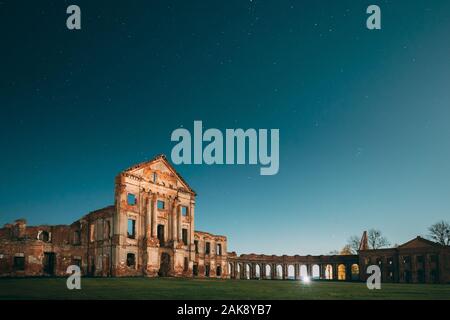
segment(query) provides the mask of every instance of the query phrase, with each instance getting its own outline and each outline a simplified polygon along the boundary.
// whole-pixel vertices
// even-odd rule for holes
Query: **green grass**
[[[304,284],[297,281],[245,280],[214,280],[158,278],[154,279],[144,278],[82,278],[82,290],[67,290],[65,278],[26,278],[24,279],[0,279],[0,300],[11,299],[148,299],[450,299],[450,285],[406,284],[382,284],[381,290],[368,290],[365,283],[355,283],[316,281],[309,284]]]

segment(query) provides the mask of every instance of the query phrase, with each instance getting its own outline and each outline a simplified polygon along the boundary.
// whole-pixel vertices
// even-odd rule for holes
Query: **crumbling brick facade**
[[[20,219],[0,229],[0,277],[41,276],[65,276],[69,265],[79,265],[83,275],[96,276],[144,276],[205,277],[243,279],[298,279],[305,277],[333,280],[358,281],[367,279],[366,267],[375,264],[381,267],[383,282],[450,283],[450,247],[440,245],[419,237],[395,248],[368,250],[366,232],[363,236],[358,255],[283,256],[250,254],[237,256],[234,252],[227,253],[227,237],[194,230],[196,194],[163,156],[158,156],[152,160],[132,167],[120,173],[115,180],[115,204],[88,214],[70,225],[46,226],[27,226],[25,220]]]
[[[0,229],[0,276],[65,276],[68,265],[80,265],[83,275],[98,276],[162,276],[191,277],[195,274],[200,277],[228,278],[226,259],[227,255],[227,239],[223,236],[217,236],[207,233],[194,231],[195,207],[195,193],[162,155],[152,160],[132,167],[120,173],[115,180],[115,204],[88,214],[69,226],[40,226],[26,227],[26,220],[19,220]],[[211,248],[210,253],[205,253],[203,249],[197,250],[196,241],[201,242],[200,246],[210,243]],[[209,267],[212,272],[206,272],[205,266]]]

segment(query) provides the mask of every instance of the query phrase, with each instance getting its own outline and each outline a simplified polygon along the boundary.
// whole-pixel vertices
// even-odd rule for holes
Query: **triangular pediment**
[[[425,239],[421,237],[417,237],[399,246],[399,248],[403,249],[416,248],[439,247],[440,246],[439,244],[429,240]]]
[[[160,155],[150,160],[139,164],[138,164],[125,170],[124,172],[131,174],[135,176],[142,177],[144,180],[154,182],[154,174],[156,173],[158,182],[163,181],[162,183],[167,184],[172,187],[181,188],[188,192],[195,194],[195,192],[175,169],[170,163],[164,155]]]

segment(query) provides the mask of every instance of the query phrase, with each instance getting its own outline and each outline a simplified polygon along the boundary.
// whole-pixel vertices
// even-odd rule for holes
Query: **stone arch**
[[[295,278],[295,269],[294,265],[288,265],[287,272],[287,278],[290,279],[294,280]]]
[[[262,277],[261,274],[261,268],[259,264],[256,264],[255,267],[254,275],[256,279],[260,279]]]
[[[244,278],[246,279],[250,279],[251,277],[251,265],[248,263],[245,264],[244,274]]]
[[[359,265],[357,264],[352,264],[351,267],[351,280],[355,281],[358,280],[359,280]]]
[[[270,264],[267,264],[265,267],[265,278],[270,279],[272,279],[272,268]]]
[[[278,264],[276,266],[276,279],[283,279],[283,269],[282,265]]]
[[[333,266],[331,264],[327,264],[326,266],[325,264],[325,279],[330,280],[334,279],[333,278]]]
[[[312,275],[309,276],[314,279],[319,279],[320,277],[320,266],[318,264],[314,264],[312,267]]]
[[[346,266],[343,264],[339,264],[338,267],[338,280],[346,280]]]
[[[303,278],[309,276],[307,272],[307,266],[305,265],[300,265],[299,270],[299,274],[300,278]]]
[[[232,263],[228,263],[228,277],[231,278],[235,278],[233,271],[234,271],[233,266],[233,264]]]

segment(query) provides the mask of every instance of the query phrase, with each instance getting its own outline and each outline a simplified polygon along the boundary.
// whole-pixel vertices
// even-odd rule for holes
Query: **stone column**
[[[287,279],[287,272],[288,266],[285,264],[283,264],[282,273],[282,279],[285,280]]]
[[[260,268],[260,278],[262,279],[266,279],[266,265],[265,263],[261,263],[260,266],[261,270]]]
[[[152,213],[151,215],[152,207],[152,199],[150,194],[148,198],[147,196],[146,211],[145,227],[146,233],[146,239],[150,239],[153,235],[152,234]]]
[[[416,260],[417,262],[417,256],[415,255],[411,255],[411,280],[413,283],[417,283],[418,282],[417,271],[417,265]]]
[[[151,198],[150,205],[151,208],[153,209],[151,213],[151,223],[152,233],[152,237],[156,238],[157,236],[157,217],[158,213],[157,204],[157,199],[156,194],[153,194]]]
[[[296,280],[299,280],[300,278],[300,266],[299,264],[295,264],[294,267],[294,276]]]
[[[346,279],[344,280],[348,281],[351,281],[352,279],[352,269],[351,264],[347,264],[345,265],[346,267]]]
[[[171,212],[172,222],[172,239],[174,242],[178,241],[178,235],[177,216],[177,201],[175,198],[172,202]]]
[[[333,280],[338,280],[338,264],[333,264],[332,267],[332,272]]]
[[[175,209],[177,216],[178,235],[178,238],[181,242],[183,238],[182,233],[182,222],[181,207],[180,205],[176,205]],[[189,245],[189,239],[187,239],[187,244],[185,245]]]
[[[190,227],[190,238],[189,240],[191,245],[193,246],[194,244],[194,213],[195,205],[194,201],[191,201],[188,214],[189,215]],[[225,246],[223,249],[225,253],[227,252]]]
[[[307,264],[307,276],[310,278],[312,278],[312,266],[311,264]]]

